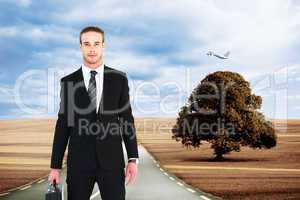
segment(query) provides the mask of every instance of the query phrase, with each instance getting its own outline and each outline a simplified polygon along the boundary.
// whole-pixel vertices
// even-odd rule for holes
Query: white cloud
[[[109,45],[113,48],[121,48],[116,42],[128,44],[142,38],[143,34],[139,36],[134,35],[130,36],[123,36],[121,26],[128,24],[127,29],[133,28],[142,33],[147,33],[145,37],[157,36],[158,33],[168,32],[171,25],[177,27],[178,32],[185,32],[188,38],[181,38],[177,37],[175,42],[180,45],[180,41],[184,40],[188,43],[186,51],[175,52],[170,55],[166,55],[188,60],[193,60],[212,65],[224,65],[222,62],[206,58],[205,53],[209,50],[215,50],[222,53],[228,50],[232,52],[231,57],[225,64],[233,70],[238,70],[250,76],[256,76],[260,74],[268,72],[286,64],[292,54],[292,45],[299,43],[298,39],[300,35],[300,15],[299,8],[294,6],[294,2],[282,0],[275,1],[269,0],[261,1],[259,0],[239,2],[232,0],[224,2],[219,0],[211,1],[198,1],[190,0],[184,1],[176,0],[171,2],[167,1],[150,1],[144,2],[128,1],[125,3],[122,1],[114,0],[110,1],[83,2],[75,5],[67,12],[54,14],[54,19],[60,19],[65,22],[70,22],[75,23],[89,21],[97,21],[100,23],[110,23],[110,32],[118,32],[118,38],[112,39],[113,45]],[[140,59],[144,59],[144,55],[140,55]],[[126,49],[133,52],[136,49]],[[156,41],[159,43],[164,43],[164,41]]]
[[[51,50],[45,51],[37,51],[33,52],[32,57],[33,60],[38,63],[44,63],[44,65],[38,67],[47,68],[58,68],[65,71],[66,73],[76,69],[80,67],[82,61],[81,60],[81,53],[78,45],[78,49],[70,48],[55,48]]]
[[[53,25],[44,25],[40,26],[28,24],[23,24],[16,26],[16,25],[0,27],[0,37],[7,38],[19,38],[17,39],[23,38],[27,40],[30,40],[37,43],[40,42],[49,42],[54,41],[64,43],[75,44],[79,43],[79,40],[77,35],[75,35],[75,31],[69,28],[61,27]]]
[[[168,92],[167,84],[178,84],[182,90],[176,94],[188,97],[192,90],[204,76],[211,72],[219,70],[228,70],[240,73],[248,80],[263,74],[274,74],[279,68],[293,65],[297,67],[300,63],[298,55],[300,43],[298,39],[300,35],[300,7],[297,1],[273,0],[236,1],[232,0],[227,1],[215,0],[160,1],[156,0],[150,1],[137,1],[105,0],[103,1],[93,1],[77,2],[67,10],[61,9],[48,17],[58,24],[37,26],[33,25],[9,26],[0,28],[0,37],[19,37],[20,33],[23,38],[38,42],[49,43],[55,41],[62,41],[74,46],[78,44],[78,30],[71,28],[83,24],[89,25],[91,21],[98,25],[105,24],[107,28],[107,35],[105,55],[105,63],[111,66],[124,71],[136,79],[149,81],[158,86],[160,92]],[[79,49],[63,48],[59,47],[43,52],[34,52],[33,59],[50,67],[62,68],[69,72],[76,69],[81,62],[81,57]],[[174,43],[174,48],[169,52],[154,53],[150,52],[140,52],[139,45],[145,46],[150,48],[158,46],[167,46]],[[219,53],[223,53],[230,49],[231,53],[229,60],[219,60],[213,57],[206,57],[207,50],[213,50]],[[148,109],[158,104],[165,96],[153,100],[155,105],[146,101],[154,97],[143,93],[147,99],[140,105]],[[170,100],[166,103],[171,107],[176,104],[175,96],[170,96]],[[297,81],[300,75],[297,71],[288,73]],[[142,83],[137,81],[132,83],[132,93]],[[177,50],[176,46],[183,46]]]
[[[13,92],[13,88],[9,85],[5,84],[1,84],[0,87],[0,104],[12,104],[14,100]]]
[[[27,7],[31,5],[32,1],[30,0],[17,0],[18,3],[22,6]]]
[[[60,78],[65,75],[64,69],[54,68],[49,68],[41,70],[33,69],[29,69],[18,76],[15,83],[12,85],[0,85],[0,102],[1,106],[6,106],[4,105],[9,103],[10,107],[7,113],[8,117],[22,117],[49,116],[53,116],[57,115],[58,110],[60,86],[59,83]]]
[[[15,37],[17,35],[18,31],[16,26],[12,26],[8,27],[0,27],[0,36],[3,37]]]
[[[3,2],[7,2],[16,4],[16,5],[21,7],[25,7],[25,8],[30,6],[32,4],[32,0],[2,0]]]

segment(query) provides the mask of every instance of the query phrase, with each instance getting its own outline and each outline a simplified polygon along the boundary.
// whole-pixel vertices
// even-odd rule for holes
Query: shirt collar
[[[94,70],[94,71],[98,72],[98,74],[102,72],[103,72],[104,67],[104,63],[103,63],[98,67],[96,69],[92,69],[84,65],[84,62],[82,65],[82,69],[85,73],[86,71],[86,74],[90,74],[90,71]]]

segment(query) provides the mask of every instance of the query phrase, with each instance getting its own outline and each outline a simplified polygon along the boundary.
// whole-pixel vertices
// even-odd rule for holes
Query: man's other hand
[[[126,185],[134,183],[137,176],[137,164],[134,162],[130,162],[127,164],[125,176],[126,177],[125,180]]]

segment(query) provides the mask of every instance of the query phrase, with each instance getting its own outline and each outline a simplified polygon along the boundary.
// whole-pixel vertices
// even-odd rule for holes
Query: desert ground
[[[226,199],[300,199],[300,120],[274,120],[278,136],[278,143],[275,148],[268,150],[255,150],[245,147],[242,148],[241,152],[234,152],[225,156],[225,160],[221,162],[217,162],[213,161],[213,152],[208,143],[204,142],[199,149],[186,149],[180,143],[172,139],[170,129],[175,123],[175,118],[136,118],[136,124],[138,140],[160,163],[161,166],[185,181],[187,183],[199,188],[201,190]],[[48,175],[50,162],[51,150],[55,120],[53,119],[35,119],[31,120],[4,120],[0,121],[0,192],[4,192],[16,187],[20,186]]]
[[[175,119],[153,119],[152,123],[150,120],[144,125],[145,129],[141,128],[138,137],[143,146],[151,152],[155,158],[159,160],[161,165],[166,169],[189,184],[199,188],[201,190],[226,199],[281,199],[300,199],[300,120],[280,120],[274,121],[278,138],[278,143],[276,147],[268,150],[254,150],[246,147],[242,147],[241,152],[233,152],[225,156],[225,160],[221,162],[215,162],[213,159],[213,151],[208,143],[203,142],[199,149],[186,149],[181,143],[171,139],[170,127],[175,123]]]
[[[48,174],[49,172],[49,167],[51,152],[51,146],[53,138],[54,120],[43,119],[43,120],[34,119],[32,120],[0,120],[0,125],[0,192],[6,191],[13,188],[26,184]]]

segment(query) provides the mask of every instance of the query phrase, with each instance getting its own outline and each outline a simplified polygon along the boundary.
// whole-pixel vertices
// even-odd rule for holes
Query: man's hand
[[[133,162],[129,162],[127,165],[126,170],[126,172],[125,177],[126,175],[125,181],[126,185],[133,183],[134,183],[135,180],[137,176],[137,164]]]
[[[53,184],[54,180],[55,180],[57,185],[58,184],[60,183],[60,169],[51,169],[50,175],[49,176],[48,181]]]

